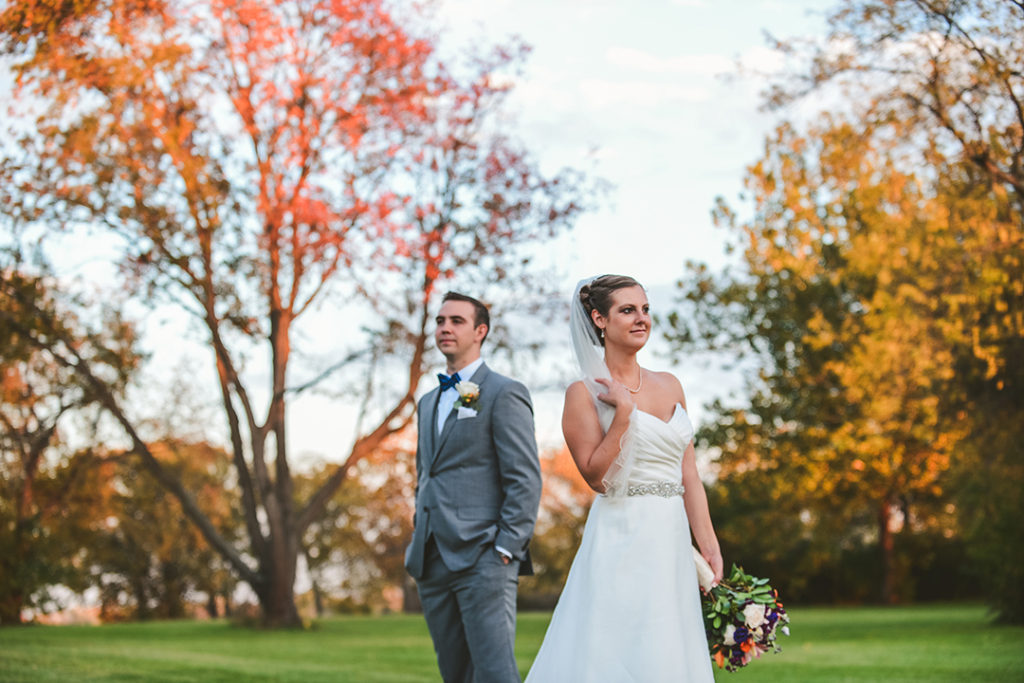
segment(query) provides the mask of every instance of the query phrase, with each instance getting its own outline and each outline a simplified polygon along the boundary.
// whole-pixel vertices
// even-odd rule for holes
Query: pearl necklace
[[[642,387],[643,374],[642,367],[639,372],[640,377],[638,385],[636,389],[632,389],[627,386],[623,385],[630,393],[636,394],[640,391]]]

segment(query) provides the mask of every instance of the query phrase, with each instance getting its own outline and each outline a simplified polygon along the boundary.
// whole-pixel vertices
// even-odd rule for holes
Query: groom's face
[[[471,362],[479,355],[479,349],[487,331],[486,325],[475,325],[475,307],[467,301],[452,300],[444,302],[436,318],[435,340],[440,351],[450,360],[456,359]]]

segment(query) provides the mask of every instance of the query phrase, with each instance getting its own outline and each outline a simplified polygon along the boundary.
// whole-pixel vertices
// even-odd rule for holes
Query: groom
[[[447,361],[447,375],[439,374],[440,386],[427,393],[418,404],[417,486],[413,536],[404,563],[415,580],[443,679],[447,683],[506,683],[521,680],[514,656],[515,606],[518,576],[532,574],[528,545],[536,519],[542,487],[530,395],[523,384],[489,370],[479,353],[490,328],[488,308],[474,298],[449,291],[445,296],[436,319],[435,341]]]

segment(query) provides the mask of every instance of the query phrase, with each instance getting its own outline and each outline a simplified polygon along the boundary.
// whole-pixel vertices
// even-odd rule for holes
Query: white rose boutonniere
[[[467,381],[461,381],[454,386],[459,395],[457,405],[475,410],[480,394],[480,389],[478,385],[473,382]]]

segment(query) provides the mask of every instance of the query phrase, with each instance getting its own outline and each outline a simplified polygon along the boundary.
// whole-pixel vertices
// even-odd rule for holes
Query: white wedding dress
[[[638,410],[634,413],[633,448],[634,459],[628,481],[632,495],[618,497],[598,496],[591,507],[581,543],[541,647],[526,679],[527,683],[644,683],[714,681],[703,622],[690,531],[682,497],[672,490],[680,483],[682,457],[693,436],[693,427],[684,409],[678,403],[668,422]]]

